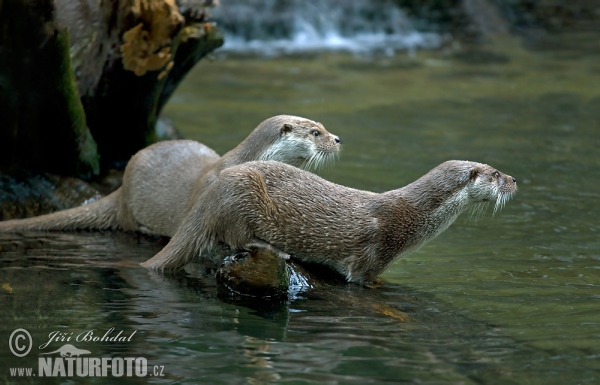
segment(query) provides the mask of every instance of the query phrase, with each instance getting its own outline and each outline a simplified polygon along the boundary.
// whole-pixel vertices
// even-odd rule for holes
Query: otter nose
[[[334,139],[335,143],[340,144],[342,143],[340,138],[337,136],[335,136]]]
[[[513,182],[516,183],[517,182],[516,178],[512,177],[511,177]]]

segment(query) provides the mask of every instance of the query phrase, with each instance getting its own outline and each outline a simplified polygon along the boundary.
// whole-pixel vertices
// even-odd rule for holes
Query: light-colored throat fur
[[[309,159],[315,156],[318,152],[314,143],[308,141],[293,134],[284,134],[274,143],[266,149],[260,157],[261,161],[273,160],[293,165],[299,167],[306,163],[303,159]]]
[[[455,221],[457,217],[469,207],[470,201],[468,189],[464,188],[454,193],[445,200],[443,204],[433,210],[427,220],[427,226],[423,237],[417,248],[421,246],[437,236],[444,231]]]
[[[380,270],[384,271],[395,261],[405,255],[417,250],[443,232],[456,220],[458,216],[472,206],[472,201],[469,197],[468,185],[448,194],[441,204],[433,207],[433,202],[426,196],[416,194],[415,190],[420,191],[425,187],[418,182],[408,186],[408,188],[391,191],[386,193],[390,200],[398,199],[414,207],[416,211],[420,212],[419,216],[423,216],[421,223],[415,235],[410,238],[403,248],[386,260],[385,265],[380,265]],[[352,281],[358,276],[362,276],[363,272],[355,270],[356,256],[351,256],[344,260],[345,268],[343,273],[348,281]],[[371,262],[382,261],[381,256],[378,256],[378,243],[368,243],[364,249],[364,253],[370,257]],[[408,235],[399,230],[399,232],[403,237]],[[415,194],[419,197],[415,199]],[[364,267],[358,270],[364,270]]]
[[[469,207],[469,203],[468,190],[464,187],[448,197],[443,204],[435,208],[426,216],[424,226],[420,231],[420,235],[413,244],[400,252],[390,263],[398,259],[402,256],[417,250],[446,230],[458,217],[462,213]]]

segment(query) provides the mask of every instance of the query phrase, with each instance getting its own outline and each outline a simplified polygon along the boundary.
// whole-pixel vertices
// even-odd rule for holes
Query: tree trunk
[[[53,22],[53,8],[50,2],[9,0],[0,3],[0,166],[11,169],[18,166],[30,169],[68,175],[98,173],[98,158],[95,144],[86,125],[86,116],[77,92],[69,55],[69,31],[58,26]]]
[[[66,175],[88,176],[99,172],[99,158],[102,166],[124,165],[135,152],[156,141],[155,126],[158,114],[178,84],[198,60],[224,43],[221,33],[207,21],[206,5],[212,1],[185,1],[188,12],[181,14],[175,0],[47,0],[0,0],[0,168],[5,170],[24,169]]]

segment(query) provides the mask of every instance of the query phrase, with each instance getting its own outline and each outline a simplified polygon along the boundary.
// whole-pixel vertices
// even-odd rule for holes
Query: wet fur
[[[218,175],[225,168],[254,160],[278,160],[300,167],[308,165],[316,167],[336,154],[341,145],[338,137],[331,134],[319,123],[301,117],[280,115],[265,120],[240,144],[222,157],[205,145],[191,140],[166,141],[152,145],[133,156],[125,170],[122,187],[108,196],[88,205],[37,217],[0,222],[0,232],[31,231],[57,231],[119,229],[137,231],[158,235],[174,236],[187,213],[197,202],[196,198]],[[316,130],[320,135],[314,136]]]
[[[184,265],[201,252],[214,247],[221,242],[235,249],[243,249],[256,240],[266,242],[300,260],[327,265],[344,275],[348,281],[361,282],[371,281],[395,260],[408,252],[416,249],[442,232],[463,212],[487,201],[506,202],[516,190],[516,180],[485,164],[463,161],[448,161],[438,166],[416,181],[402,188],[380,194],[349,188],[329,182],[317,176],[278,162],[249,162],[223,171],[217,180],[200,196],[194,210],[188,214],[185,223],[162,251],[142,265],[162,269],[172,269]]]

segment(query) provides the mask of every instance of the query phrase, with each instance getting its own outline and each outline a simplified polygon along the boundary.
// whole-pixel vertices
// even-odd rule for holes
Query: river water
[[[106,233],[0,235],[0,363],[0,378],[8,381],[10,367],[38,367],[38,355],[69,343],[98,357],[146,357],[151,368],[162,365],[164,377],[151,377],[152,381],[213,384],[274,383],[298,384],[379,383],[478,384],[590,384],[600,382],[600,192],[600,53],[595,35],[558,36],[532,45],[514,39],[492,42],[475,52],[465,47],[407,54],[359,56],[345,53],[307,53],[281,57],[224,56],[200,63],[186,79],[164,112],[188,138],[199,140],[222,154],[236,145],[263,119],[283,112],[317,120],[343,139],[344,147],[340,161],[319,175],[347,186],[380,192],[406,185],[446,159],[464,159],[487,163],[517,178],[520,191],[501,213],[492,216],[491,208],[478,218],[463,215],[437,239],[391,266],[374,287],[328,284],[301,292],[288,301],[240,300],[218,291],[214,279],[193,264],[180,274],[163,276],[136,266],[163,247],[160,241],[130,234]],[[17,359],[5,345],[16,328],[28,329],[34,342],[31,354]],[[111,328],[130,337],[130,342],[77,341],[77,336],[92,330],[99,337]],[[39,348],[56,330],[71,338]],[[147,381],[133,376],[131,382]]]

